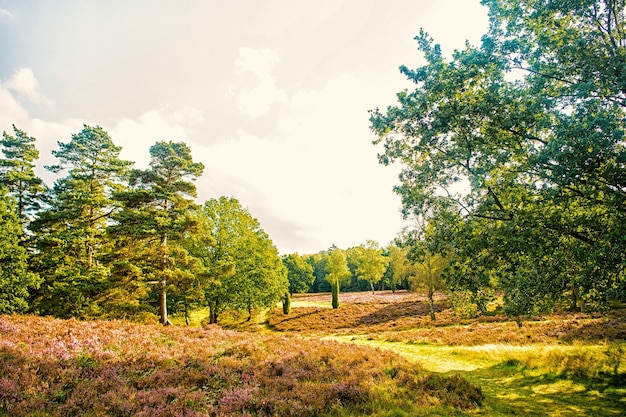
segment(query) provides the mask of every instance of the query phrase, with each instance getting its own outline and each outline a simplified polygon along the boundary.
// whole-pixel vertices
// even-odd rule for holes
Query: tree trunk
[[[288,315],[290,312],[291,297],[289,293],[287,291],[284,296],[282,302],[283,315]]]
[[[372,294],[375,294],[374,286],[373,282],[370,282],[371,290],[372,290]]]
[[[166,282],[164,279],[161,283],[161,290],[159,294],[159,302],[158,300],[160,321],[162,325],[166,326],[171,324],[168,318],[167,305],[167,301]]]
[[[432,321],[436,320],[434,308],[434,289],[430,286],[429,285],[428,292],[429,307],[430,317]]]
[[[332,290],[332,308],[336,310],[339,306],[339,283],[333,283],[331,284]]]
[[[577,311],[578,307],[578,290],[575,285],[575,284],[572,283],[572,295],[570,309],[572,311]]]
[[[168,317],[167,306],[167,288],[166,290],[167,282],[165,278],[161,282],[161,290],[159,294],[159,313],[161,322],[164,326],[171,324]],[[162,262],[162,272],[166,271],[168,267],[167,242],[167,235],[162,235],[160,244],[162,253],[161,252]]]
[[[209,324],[217,324],[218,316],[218,304],[220,303],[213,301],[212,300],[209,304]]]

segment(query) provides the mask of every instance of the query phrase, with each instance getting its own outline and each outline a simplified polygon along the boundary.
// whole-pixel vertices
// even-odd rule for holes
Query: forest
[[[402,168],[395,191],[402,201],[402,215],[413,224],[385,247],[372,240],[350,248],[329,247],[312,254],[280,254],[257,219],[233,197],[223,196],[198,203],[195,182],[204,170],[184,141],[158,141],[151,147],[149,168],[134,169],[134,162],[120,159],[121,149],[101,126],[85,126],[51,152],[59,164],[44,167],[58,178],[48,185],[34,173],[39,154],[35,139],[15,125],[0,140],[0,330],[7,337],[0,362],[6,375],[15,373],[20,381],[0,378],[0,415],[66,415],[62,407],[81,410],[79,383],[99,374],[103,387],[91,386],[90,395],[122,382],[127,391],[118,394],[163,415],[465,415],[474,411],[486,415],[617,415],[624,412],[626,265],[626,2],[622,0],[506,1],[482,0],[489,9],[490,25],[479,46],[468,44],[448,57],[424,30],[414,37],[425,64],[417,68],[399,67],[415,87],[397,93],[396,105],[370,110],[369,121],[380,163]],[[476,367],[442,369],[419,362],[438,351],[460,356]],[[93,397],[93,415],[142,415],[139,409],[116,403],[111,410]],[[513,405],[495,401],[506,395],[490,384],[522,377]],[[145,332],[145,353],[135,357],[125,349],[140,352],[142,340],[120,341],[116,325],[130,333]],[[60,346],[49,345],[27,331],[30,326],[53,336]],[[510,350],[478,354],[474,346],[511,345]],[[528,405],[552,389],[559,395],[543,398],[555,407]],[[38,406],[26,391],[34,386],[45,399]],[[32,373],[41,373],[54,382],[41,387]],[[88,322],[100,329],[100,338],[92,343]],[[72,371],[57,375],[55,359]],[[354,294],[371,295],[366,301],[354,301]],[[173,346],[184,346],[186,354],[171,352]],[[594,395],[598,406],[581,404]],[[572,392],[589,396],[577,401]],[[57,352],[50,363],[45,352]],[[10,339],[20,331],[24,340]]]

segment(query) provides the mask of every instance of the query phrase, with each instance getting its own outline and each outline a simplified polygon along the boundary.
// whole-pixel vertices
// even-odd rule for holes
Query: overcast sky
[[[368,110],[393,104],[396,93],[412,85],[397,71],[399,66],[417,67],[423,63],[413,39],[423,27],[447,53],[463,47],[467,39],[476,45],[487,29],[487,10],[476,0],[99,0],[0,0],[0,130],[12,132],[11,123],[35,137],[41,154],[38,172],[50,185],[54,179],[42,166],[55,161],[49,152],[81,130],[83,123],[102,126],[122,149],[122,158],[135,161],[139,168],[147,167],[149,146],[160,140],[187,141],[195,159],[205,165],[204,175],[197,180],[199,202],[224,195],[236,197],[261,224],[281,253],[315,253],[333,244],[345,249],[370,239],[387,246],[402,228],[399,197],[392,191],[399,169],[379,165],[368,118]]]

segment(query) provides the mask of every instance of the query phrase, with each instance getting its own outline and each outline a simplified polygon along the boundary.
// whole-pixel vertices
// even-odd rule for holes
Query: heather
[[[268,321],[274,330],[304,334],[325,334],[331,331],[335,334],[348,335],[361,335],[382,340],[445,345],[471,346],[497,343],[517,345],[529,345],[543,343],[597,343],[607,340],[626,340],[626,309],[615,309],[605,314],[573,312],[564,310],[549,314],[528,317],[520,324],[501,313],[501,308],[494,309],[491,313],[462,318],[455,312],[447,298],[439,294],[435,303],[437,321],[430,320],[427,300],[422,294],[403,292],[393,293],[387,292],[346,294],[347,302],[338,311],[330,308],[328,296],[307,294],[294,299],[294,306],[303,301],[302,307],[294,308],[290,315],[284,315],[278,310],[273,310]]]
[[[289,334],[227,331],[215,326],[200,328],[163,327],[118,321],[79,321],[15,315],[0,317],[0,415],[93,416],[246,416],[381,415],[387,410],[409,413],[417,407],[435,406],[444,409],[470,409],[481,403],[482,393],[479,387],[458,376],[437,376],[423,371],[419,365],[387,350]]]

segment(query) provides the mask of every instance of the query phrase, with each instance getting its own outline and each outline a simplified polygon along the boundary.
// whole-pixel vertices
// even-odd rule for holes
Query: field
[[[341,307],[335,311],[330,306],[330,294],[294,296],[291,314],[284,316],[280,308],[258,314],[253,321],[235,316],[224,317],[218,326],[197,327],[206,312],[198,311],[191,318],[192,327],[178,326],[163,327],[117,321],[86,322],[26,316],[0,316],[0,416],[365,416],[581,416],[626,416],[626,310],[617,309],[604,316],[565,312],[526,320],[522,327],[495,312],[469,320],[455,316],[444,296],[436,300],[437,322],[430,322],[425,298],[416,293],[341,293]]]

